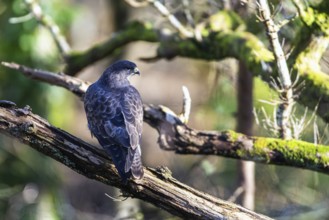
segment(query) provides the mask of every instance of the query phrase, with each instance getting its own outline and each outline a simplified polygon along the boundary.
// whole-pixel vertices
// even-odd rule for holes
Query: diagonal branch
[[[72,52],[66,57],[66,61],[67,65],[66,68],[65,73],[69,75],[75,75],[84,68],[96,62],[105,57],[110,55],[116,51],[119,50],[126,45],[131,42],[137,41],[158,42],[158,32],[150,25],[152,24],[136,22],[131,22],[122,30],[112,34],[110,38],[106,41],[102,43],[93,46],[86,51],[82,52]]]
[[[71,50],[69,45],[65,38],[61,33],[60,29],[59,28],[50,17],[44,14],[42,9],[40,5],[34,0],[25,0],[25,2],[29,8],[30,12],[33,14],[37,21],[50,31],[51,34],[59,50],[63,57],[67,57],[66,56],[70,51]]]
[[[272,138],[258,137],[252,137],[230,131],[219,132],[211,131],[200,131],[189,128],[182,122],[176,114],[169,109],[163,106],[156,107],[152,105],[144,104],[144,121],[159,131],[159,146],[165,150],[170,150],[180,154],[192,154],[215,155],[238,159],[248,160],[261,163],[290,166],[302,168],[329,174],[329,147],[301,141],[293,140],[284,140]],[[44,71],[36,70],[12,63],[3,62],[2,64],[9,68],[15,69],[28,72],[30,77],[55,85],[63,87],[71,91],[75,91],[75,94],[81,97],[85,92],[89,84],[76,78]],[[69,79],[70,83],[63,82]],[[53,79],[50,81],[46,80]]]
[[[194,33],[186,28],[177,18],[176,16],[171,13],[168,9],[161,1],[153,0],[147,0],[140,2],[139,2],[135,0],[125,0],[130,6],[135,7],[143,7],[149,5],[147,4],[152,4],[155,9],[158,10],[159,13],[166,18],[167,18],[171,25],[179,32],[181,36],[188,38],[192,38],[194,37]]]
[[[253,212],[234,204],[216,198],[202,192],[196,190],[178,181],[172,177],[170,171],[164,167],[155,169],[145,168],[144,177],[142,180],[129,180],[127,185],[122,184],[119,176],[111,161],[101,151],[64,131],[52,126],[49,122],[37,115],[31,113],[30,108],[21,109],[16,107],[14,103],[7,101],[0,101],[0,132],[16,139],[30,146],[40,152],[64,164],[75,171],[87,177],[121,189],[126,196],[138,198],[164,209],[173,214],[184,218],[193,219],[260,219],[265,220],[270,218]]]
[[[291,124],[289,120],[290,118],[294,103],[292,83],[289,70],[283,50],[279,41],[279,36],[278,34],[279,28],[278,24],[277,26],[272,18],[271,12],[267,0],[257,0],[258,9],[261,21],[263,22],[267,32],[267,35],[273,51],[276,63],[277,69],[278,74],[280,78],[280,83],[279,94],[280,102],[276,114],[276,119],[279,132],[279,137],[285,139],[290,139],[293,137],[292,133]]]
[[[83,95],[86,91],[90,84],[90,83],[81,80],[77,78],[66,75],[62,73],[56,74],[48,71],[42,70],[33,69],[25,66],[14,63],[2,62],[1,64],[6,67],[20,71],[22,73],[29,78],[39,81],[65,88],[67,89],[76,95],[80,97],[84,96]]]

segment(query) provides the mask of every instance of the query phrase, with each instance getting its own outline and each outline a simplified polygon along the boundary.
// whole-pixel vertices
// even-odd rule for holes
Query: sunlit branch
[[[292,80],[291,82],[290,74],[284,53],[280,43],[278,34],[279,28],[273,21],[269,6],[267,0],[257,0],[258,10],[260,20],[264,23],[270,43],[272,47],[277,67],[278,74],[280,78],[280,85],[279,96],[281,101],[277,109],[276,118],[278,128],[279,132],[279,136],[284,139],[288,139],[292,138],[291,124],[289,120],[294,102],[293,95]]]
[[[182,122],[186,124],[188,122],[190,113],[191,111],[191,99],[188,88],[185,86],[182,87],[183,95],[183,105],[181,114],[179,116]]]
[[[70,47],[65,38],[61,33],[61,32],[59,28],[51,18],[50,16],[44,14],[42,9],[40,5],[34,0],[25,0],[25,2],[29,8],[30,11],[34,16],[38,22],[49,30],[60,52],[64,58],[70,51]]]
[[[29,78],[39,81],[45,82],[49,84],[59,86],[67,89],[73,93],[80,97],[82,97],[85,92],[90,84],[90,83],[81,80],[77,78],[66,75],[61,73],[57,74],[43,70],[34,69],[15,63],[1,62],[2,65],[9,68],[14,69],[19,71]]]
[[[161,15],[168,19],[168,20],[173,27],[184,37],[190,38],[194,37],[194,36],[193,32],[189,30],[170,12],[166,6],[159,1],[157,0],[146,0],[142,1],[130,0],[124,0],[133,7],[143,7],[149,4],[150,4],[161,13]]]

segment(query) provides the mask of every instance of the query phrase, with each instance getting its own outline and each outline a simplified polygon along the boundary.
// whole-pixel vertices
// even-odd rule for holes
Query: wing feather
[[[130,86],[128,92],[124,93],[124,97],[122,100],[122,106],[123,106],[122,110],[125,122],[127,132],[128,132],[129,137],[130,141],[130,145],[134,150],[140,147],[141,136],[142,132],[143,116],[143,106],[141,98],[138,92],[135,88]]]

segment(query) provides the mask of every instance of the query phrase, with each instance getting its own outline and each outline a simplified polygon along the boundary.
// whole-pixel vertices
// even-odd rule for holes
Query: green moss
[[[259,156],[267,160],[267,162],[271,163],[271,160],[282,161],[282,164],[289,165],[293,165],[299,167],[305,167],[311,169],[325,168],[329,166],[329,147],[323,146],[322,145],[314,146],[314,144],[297,140],[284,140],[269,138],[255,138],[254,145],[254,149],[251,153],[252,156]]]
[[[236,12],[223,10],[224,11],[220,11],[213,15],[209,18],[205,29],[209,30],[209,29],[214,32],[229,30],[234,30],[238,29],[241,30],[245,29],[245,25],[242,19],[235,13]]]
[[[302,18],[306,25],[307,24],[309,26],[311,26],[313,23],[315,19],[315,15],[314,17],[315,14],[314,9],[310,7],[308,7],[304,12],[303,14],[302,12]]]
[[[259,75],[262,71],[261,61],[268,62],[273,61],[274,59],[273,55],[257,37],[247,32],[235,31],[237,32],[229,31],[222,31],[220,32],[213,32],[200,43],[194,40],[174,41],[170,41],[162,42],[158,50],[159,55],[169,58],[178,55],[180,56],[194,58],[210,60],[218,60],[229,57],[233,57],[245,62],[250,70]]]
[[[312,143],[296,140],[284,140],[272,138],[260,137],[249,137],[231,130],[221,132],[224,139],[232,144],[232,151],[222,153],[222,154],[235,158],[239,158],[266,163],[272,163],[280,165],[288,165],[326,172],[326,169],[329,165],[329,147],[321,145],[315,145]]]
[[[328,102],[329,104],[329,76],[323,72],[321,70],[319,63],[323,53],[324,53],[329,42],[329,37],[322,36],[312,40],[306,48],[299,54],[293,67],[296,70],[294,71],[299,73],[301,81],[305,83],[305,88],[302,94],[298,97],[298,101],[308,107],[314,109],[318,104],[317,113],[319,115],[327,122],[329,121]]]
[[[158,39],[157,34],[150,23],[144,23],[135,21],[137,22],[132,22],[127,25],[123,30],[113,34],[111,38],[101,44],[97,44],[86,51],[82,52],[78,52],[74,51],[69,54],[66,58],[68,65],[66,68],[65,72],[69,74],[73,74],[79,71],[90,64],[100,59],[112,54],[116,52],[116,50],[122,47],[130,42],[140,40],[152,42],[156,42]]]
[[[238,133],[232,130],[225,130],[227,131],[223,131],[222,134],[227,140],[227,141],[232,142],[237,142],[240,136],[241,137],[243,134]]]
[[[328,37],[329,33],[329,17],[327,13],[325,12],[320,12],[322,11],[311,7],[307,7],[304,11],[301,12],[301,17],[306,26],[310,27],[314,33],[319,32],[321,32],[327,35]]]

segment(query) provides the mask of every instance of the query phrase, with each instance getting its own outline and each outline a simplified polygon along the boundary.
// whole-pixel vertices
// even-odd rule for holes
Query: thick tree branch
[[[329,147],[296,140],[284,140],[271,138],[257,137],[252,137],[230,131],[219,132],[207,131],[199,131],[187,127],[174,112],[163,106],[156,107],[151,105],[144,104],[144,120],[159,132],[159,141],[160,147],[166,150],[170,150],[180,154],[194,154],[215,155],[238,159],[248,160],[262,163],[291,166],[307,169],[329,174]],[[35,70],[25,67],[24,68],[17,64],[7,63],[2,63],[8,67],[29,72],[30,76],[39,75],[36,79],[45,82],[49,79],[53,79],[47,83],[63,87],[71,91],[74,90],[76,95],[83,95],[88,85],[80,80],[75,81],[76,78],[47,72],[44,76],[45,71]],[[68,78],[72,83],[61,83],[61,81]]]
[[[39,70],[30,68],[25,66],[14,63],[12,63],[2,62],[2,65],[9,68],[14,69],[19,71],[29,78],[39,81],[48,83],[49,84],[59,86],[67,89],[72,92],[76,95],[80,97],[82,97],[86,91],[90,84],[90,83],[81,80],[77,78],[66,75],[62,73],[57,74],[43,70]]]
[[[113,33],[111,37],[106,41],[100,44],[94,46],[84,52],[71,52],[66,58],[67,66],[65,72],[70,75],[75,75],[84,68],[107,56],[111,55],[114,51],[119,50],[126,45],[131,42],[138,41],[157,42],[159,40],[157,31],[148,23],[133,22],[128,24],[124,29],[116,33]]]
[[[157,58],[162,58],[171,59],[177,56],[208,60],[217,60],[229,57],[233,57],[241,60],[245,60],[247,67],[258,74],[262,72],[263,66],[262,62],[271,62],[274,58],[272,54],[256,36],[248,32],[240,31],[231,31],[227,30],[223,32],[219,32],[217,28],[215,33],[210,29],[205,29],[208,35],[200,43],[194,39],[179,39],[176,34],[166,34],[155,28],[149,23],[134,22],[127,25],[125,29],[113,34],[111,38],[103,43],[95,45],[88,50],[83,52],[72,52],[67,58],[67,66],[65,72],[70,75],[74,75],[79,71],[97,61],[112,54],[116,50],[120,49],[124,46],[131,42],[138,41],[156,42],[160,43],[157,52]]]
[[[26,107],[24,109],[16,108],[14,103],[6,101],[0,101],[0,132],[17,139],[22,142],[64,164],[79,173],[87,177],[121,189],[126,196],[137,198],[141,199],[164,209],[173,214],[184,218],[193,219],[270,219],[268,217],[255,213],[237,205],[215,198],[181,183],[172,177],[170,171],[166,168],[162,168],[154,169],[146,168],[143,180],[129,180],[128,184],[124,185],[112,163],[103,152],[64,131],[54,127],[45,120],[38,116],[31,113],[30,108]]]

